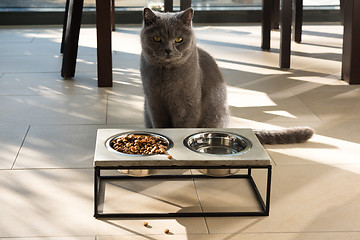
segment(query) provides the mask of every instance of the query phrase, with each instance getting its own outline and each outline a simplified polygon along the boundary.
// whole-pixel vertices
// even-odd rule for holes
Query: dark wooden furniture
[[[279,28],[279,21],[281,25],[280,29],[281,33],[280,48],[280,53],[279,62],[280,68],[290,68],[291,42],[292,23],[293,3],[294,5],[294,28],[293,26],[294,33],[294,37],[296,42],[301,42],[303,0],[281,0],[281,10],[279,15],[280,0],[263,0],[262,4],[263,8],[262,29],[262,44],[261,46],[263,50],[270,50],[271,30]]]
[[[271,29],[278,28],[280,18],[281,27],[280,28],[281,33],[280,42],[280,51],[279,62],[280,68],[290,68],[291,44],[291,32],[293,31],[294,42],[301,43],[303,13],[303,0],[263,0],[262,38],[262,44],[261,46],[263,50],[270,50],[270,41]],[[360,42],[360,17],[354,13],[360,11],[360,2],[355,0],[340,0],[340,9],[342,18],[341,20],[344,26],[343,43],[342,78],[350,84],[360,84],[360,68],[358,67],[360,63],[360,48],[358,43]],[[279,1],[281,5],[280,17],[278,17]],[[293,21],[294,25],[292,29],[291,25]]]
[[[359,16],[360,8],[360,1],[356,0],[345,0],[344,3],[344,20],[343,18],[344,24],[343,49],[342,66],[342,79],[351,84],[360,84],[360,36],[360,14]]]
[[[360,48],[358,43],[360,42],[360,17],[354,13],[360,11],[360,2],[355,0],[342,1],[341,1],[344,18],[344,32],[342,70],[342,75],[344,80],[351,84],[360,84],[360,68],[358,67],[360,59]],[[114,0],[96,0],[96,17],[97,39],[97,51],[98,87],[112,87],[112,60],[111,37],[111,29],[114,29],[114,15],[110,14],[114,8]],[[70,78],[74,76],[75,71],[79,34],[83,4],[83,0],[67,0],[66,14],[65,16],[62,47],[63,57],[63,62],[61,74],[64,78]],[[280,68],[290,68],[291,42],[291,29],[293,2],[296,16],[295,19],[294,36],[296,42],[301,42],[302,10],[302,0],[281,0],[281,7],[280,18],[281,25],[280,64]],[[276,1],[280,0],[263,0],[262,39],[262,49],[266,50],[270,50],[270,34],[272,28],[276,28],[279,25],[273,17],[276,12],[277,5]],[[172,0],[165,0],[165,11],[173,11],[173,4]],[[181,0],[181,11],[191,6],[191,0]]]
[[[173,10],[173,0],[165,0],[164,3],[164,11],[167,12],[172,12]],[[180,3],[180,10],[184,10],[190,7],[191,7],[191,0],[181,0]]]
[[[112,60],[111,37],[111,15],[109,14],[111,10],[111,4],[110,0],[96,0],[96,17],[97,39],[97,46],[98,78],[98,87],[112,87]],[[173,4],[172,0],[165,0],[164,5],[165,11],[173,11]],[[181,4],[180,8],[183,10],[191,6],[191,0],[181,0]]]
[[[111,30],[115,30],[115,0],[100,0],[96,2],[97,20],[97,40],[99,44],[97,48],[98,61],[98,87],[112,87],[112,73],[110,75],[109,71],[112,72],[112,65],[111,45],[107,47],[107,44],[111,44]],[[75,73],[78,45],[83,7],[84,0],[67,0],[66,3],[65,10],[61,48],[61,53],[63,53],[63,59],[62,63],[61,76],[66,79],[74,77]],[[108,32],[105,28],[109,28],[110,34]],[[101,36],[103,32],[105,36]]]
[[[66,79],[74,77],[75,73],[76,63],[78,48],[78,43],[81,23],[83,7],[84,0],[67,0],[66,3],[64,20],[63,29],[62,41],[61,46],[61,53],[63,53],[63,59],[62,63],[61,76]]]
[[[97,39],[97,60],[98,82],[98,87],[112,87],[112,59],[111,36],[111,30],[115,30],[115,0],[96,0],[96,17]],[[67,0],[66,5],[63,32],[63,37],[61,47],[61,51],[63,54],[63,58],[61,74],[65,79],[74,77],[75,73],[77,53],[78,51],[78,44],[80,29],[83,6],[83,0]],[[173,11],[173,0],[165,0],[164,5],[165,11]],[[191,0],[181,0],[180,9],[183,10],[191,6]]]

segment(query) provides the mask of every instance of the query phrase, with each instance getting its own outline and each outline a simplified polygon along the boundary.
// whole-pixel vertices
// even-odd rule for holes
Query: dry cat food
[[[123,153],[130,154],[148,155],[149,154],[166,154],[167,144],[165,141],[158,137],[150,135],[134,134],[129,134],[127,135],[121,136],[114,139],[110,142],[111,147],[115,150]]]

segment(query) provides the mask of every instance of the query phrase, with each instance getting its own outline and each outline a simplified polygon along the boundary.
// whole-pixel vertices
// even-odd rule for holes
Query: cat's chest
[[[149,81],[152,87],[162,89],[176,89],[180,87],[183,87],[190,84],[191,85],[192,80],[190,79],[196,80],[192,76],[192,74],[180,69],[155,69],[149,76]]]
[[[192,95],[197,92],[196,88],[198,88],[195,83],[196,79],[189,74],[183,71],[176,69],[158,69],[151,72],[151,74],[147,75],[147,81],[144,86],[145,92],[148,96],[152,96],[167,102],[182,98],[188,95]]]

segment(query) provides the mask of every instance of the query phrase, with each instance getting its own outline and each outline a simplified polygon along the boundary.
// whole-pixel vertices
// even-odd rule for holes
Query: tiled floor
[[[96,75],[96,33],[93,26],[82,27],[76,76],[73,80],[63,80],[60,75],[62,57],[59,52],[61,37],[61,27],[6,27],[0,29],[0,233],[0,239],[58,240],[165,239],[219,239],[223,240],[238,239],[300,240],[307,239],[344,239],[351,240],[360,239],[360,86],[349,85],[339,80],[341,67],[342,27],[338,25],[305,25],[302,44],[293,44],[292,67],[289,71],[278,69],[279,33],[273,32],[272,51],[266,52],[260,51],[260,26],[196,26],[197,42],[215,57],[229,85],[229,102],[232,114],[231,127],[243,127],[275,129],[285,127],[306,125],[315,128],[316,134],[309,142],[302,144],[265,146],[273,162],[273,178],[270,217],[145,219],[97,220],[93,218],[93,158],[97,128],[143,128],[143,96],[139,71],[139,26],[118,26],[113,38],[114,88],[97,88]],[[106,208],[166,211],[184,211],[202,208],[209,209],[233,209],[252,204],[242,196],[247,187],[231,180],[216,181],[212,180],[200,181],[186,181],[139,181],[132,183],[107,183]],[[166,228],[170,230],[169,234],[163,233]],[[148,227],[143,226],[144,221],[149,223]],[[258,178],[263,179],[260,172]]]

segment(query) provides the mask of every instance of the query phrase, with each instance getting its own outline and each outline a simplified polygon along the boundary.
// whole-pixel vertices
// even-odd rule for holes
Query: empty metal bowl
[[[133,177],[144,177],[156,174],[159,170],[155,169],[120,169],[119,172],[126,174]]]
[[[232,156],[242,154],[250,150],[251,148],[251,142],[246,138],[236,134],[225,132],[215,132],[210,131],[204,132],[196,133],[185,138],[184,141],[184,145],[189,149],[200,154],[214,155],[223,156]],[[199,171],[204,174],[210,176],[219,177],[223,177],[235,174],[240,169],[200,169]]]
[[[148,132],[125,132],[127,133],[123,133],[110,137],[105,143],[106,148],[110,151],[119,154],[131,157],[145,157],[149,156],[158,154],[157,153],[149,154],[131,154],[118,151],[114,149],[114,145],[112,142],[118,138],[122,138],[128,135],[136,135],[149,136],[154,137],[160,139],[166,144],[163,144],[167,147],[166,150],[168,150],[173,146],[173,142],[168,138],[162,135],[154,133]],[[147,176],[152,175],[158,172],[160,170],[154,169],[121,169],[119,171],[125,174],[135,177],[143,177]]]
[[[244,137],[240,136],[236,134],[224,132],[214,132],[210,131],[208,132],[204,132],[196,133],[185,138],[184,141],[184,145],[191,150],[202,154],[217,155],[231,156],[246,153],[251,147],[251,142]]]

